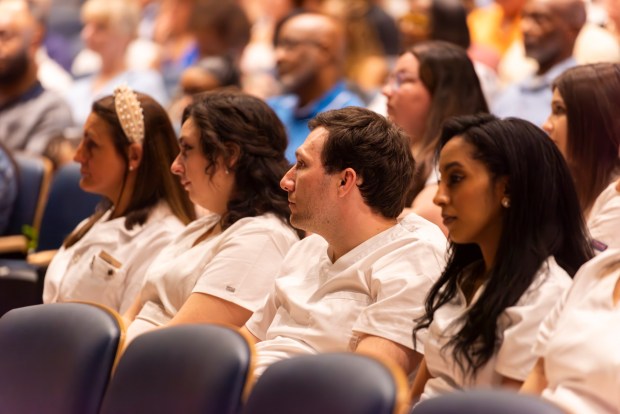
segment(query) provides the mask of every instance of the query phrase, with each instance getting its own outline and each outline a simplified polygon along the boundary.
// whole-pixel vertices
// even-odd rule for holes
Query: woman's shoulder
[[[285,220],[272,213],[268,213],[251,217],[245,217],[237,221],[226,230],[226,232],[234,233],[243,232],[251,233],[262,232],[285,235],[286,237],[290,237],[292,235],[297,238],[295,231]]]
[[[610,208],[612,204],[618,209],[620,206],[620,191],[618,188],[618,184],[620,181],[614,180],[598,195],[590,212],[588,222],[592,221],[597,215],[602,213]]]
[[[571,276],[558,264],[553,256],[549,256],[540,266],[536,274],[532,283],[519,302],[528,302],[538,297],[551,296],[559,297],[566,289],[570,288],[572,281]]]
[[[540,280],[542,284],[543,283],[554,283],[564,285],[570,285],[572,280],[572,279],[568,272],[559,265],[553,256],[549,256],[542,264],[539,269],[536,276],[536,280]]]
[[[611,269],[620,264],[620,248],[613,249],[610,249],[594,257],[594,258],[587,262],[579,269],[574,278],[576,285],[586,286],[592,283],[595,283],[603,277],[609,269]]]
[[[174,214],[168,203],[162,200],[152,207],[147,221],[148,222],[154,221],[154,222],[162,220],[169,221],[172,223],[180,223],[181,226],[184,226],[180,219]]]

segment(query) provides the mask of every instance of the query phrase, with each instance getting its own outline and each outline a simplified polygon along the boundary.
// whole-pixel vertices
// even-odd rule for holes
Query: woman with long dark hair
[[[592,256],[577,197],[568,168],[561,154],[540,129],[526,121],[515,119],[500,120],[490,115],[459,117],[446,122],[439,141],[439,168],[441,179],[434,201],[441,209],[444,223],[449,231],[450,246],[448,262],[442,275],[431,289],[426,300],[426,313],[419,321],[413,333],[428,329],[424,360],[414,383],[413,398],[427,398],[459,388],[481,387],[519,386],[535,362],[531,349],[540,323],[559,297],[571,285],[571,278],[580,266]]]

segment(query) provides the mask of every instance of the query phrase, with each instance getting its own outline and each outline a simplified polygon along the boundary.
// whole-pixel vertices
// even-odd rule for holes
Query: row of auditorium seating
[[[185,325],[166,328],[147,333],[135,339],[120,357],[124,333],[123,321],[116,313],[100,306],[84,303],[61,303],[32,306],[13,310],[0,318],[0,412],[16,414],[105,414],[144,413],[225,414],[229,413],[268,414],[401,414],[407,411],[407,382],[402,372],[374,358],[354,353],[338,353],[296,357],[272,364],[256,382],[252,383],[253,346],[236,330],[216,325]],[[452,394],[419,404],[410,414],[526,414],[562,414],[559,410],[536,398],[498,391],[476,391]]]
[[[18,170],[18,192],[7,231],[0,238],[0,315],[13,308],[40,303],[42,294],[43,279],[46,266],[28,261],[28,253],[58,249],[67,235],[71,232],[80,221],[92,214],[101,197],[82,191],[79,186],[80,174],[78,163],[71,163],[61,167],[56,172],[52,172],[51,162],[44,157],[19,153],[14,155]],[[31,236],[36,236],[36,248],[32,250],[30,240],[24,235],[26,227]]]

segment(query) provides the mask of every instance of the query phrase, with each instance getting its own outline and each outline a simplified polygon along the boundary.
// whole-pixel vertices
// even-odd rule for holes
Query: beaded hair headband
[[[114,100],[115,110],[120,122],[122,128],[129,141],[133,143],[142,143],[144,136],[144,121],[143,110],[135,92],[126,85],[120,85],[114,91]]]

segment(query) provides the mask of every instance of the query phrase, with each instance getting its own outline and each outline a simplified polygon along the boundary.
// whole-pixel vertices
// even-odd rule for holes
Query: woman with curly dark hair
[[[571,284],[571,278],[580,266],[593,256],[576,193],[569,170],[560,152],[541,130],[527,121],[516,119],[500,120],[490,115],[456,117],[445,123],[439,141],[439,169],[441,177],[434,201],[441,209],[443,220],[449,232],[450,248],[446,267],[426,298],[426,314],[419,320],[414,332],[429,330],[424,345],[425,355],[413,386],[413,398],[427,398],[457,389],[479,387],[519,387],[537,360],[532,351],[539,325],[561,295]]]
[[[192,201],[207,210],[208,214],[192,223],[156,258],[147,273],[145,283],[134,304],[124,316],[130,324],[128,334],[129,341],[140,333],[165,325],[189,323],[221,323],[241,327],[257,307],[261,306],[269,293],[277,271],[288,249],[299,238],[288,222],[289,214],[287,196],[279,187],[280,180],[289,167],[284,155],[287,144],[285,129],[275,114],[262,100],[240,92],[220,91],[197,95],[184,112],[180,140],[180,152],[170,169],[177,175]]]

